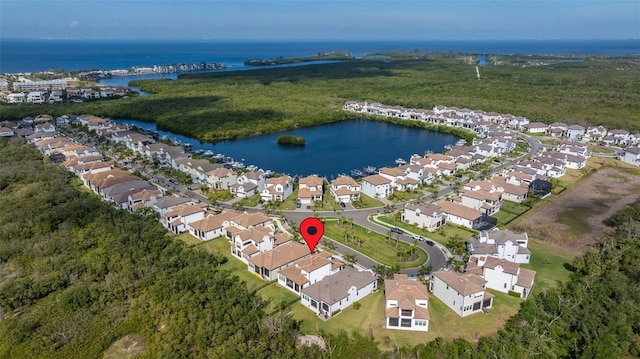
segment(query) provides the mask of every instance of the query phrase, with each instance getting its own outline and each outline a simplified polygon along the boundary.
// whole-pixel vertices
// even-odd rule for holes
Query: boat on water
[[[365,174],[361,171],[357,169],[355,169],[350,171],[352,177],[357,178],[363,177],[364,175]]]
[[[464,146],[466,144],[466,140],[462,139],[461,139],[456,142],[456,146]]]
[[[407,163],[407,161],[401,158],[397,158],[395,161],[395,163],[399,165],[403,165]]]
[[[373,166],[368,166],[364,168],[365,175],[366,174],[370,175],[371,174],[375,174],[377,170],[377,168]]]
[[[214,156],[214,152],[212,150],[208,150],[203,152],[203,155],[207,157],[212,157]]]

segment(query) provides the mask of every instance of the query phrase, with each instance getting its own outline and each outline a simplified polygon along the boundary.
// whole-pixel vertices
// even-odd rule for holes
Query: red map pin
[[[300,226],[300,232],[303,238],[307,244],[312,254],[317,244],[320,240],[324,232],[324,225],[319,219],[312,217],[303,220]]]

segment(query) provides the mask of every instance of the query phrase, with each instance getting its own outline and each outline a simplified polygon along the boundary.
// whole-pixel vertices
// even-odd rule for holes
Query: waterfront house
[[[230,186],[230,192],[237,197],[243,198],[250,197],[260,192],[264,188],[265,178],[263,171],[259,170],[260,171],[249,171],[237,177],[236,183]]]
[[[302,205],[310,205],[317,201],[323,201],[323,186],[324,180],[316,175],[311,175],[299,179],[298,199]]]
[[[349,203],[360,199],[361,187],[359,183],[352,178],[348,176],[341,176],[331,181],[331,187],[330,191],[336,202]]]
[[[407,203],[404,207],[402,215],[402,221],[410,224],[415,225],[419,228],[425,229],[431,232],[437,229],[445,224],[446,215],[442,211],[440,207],[432,203]]]
[[[406,191],[416,190],[418,186],[419,181],[415,178],[409,177],[404,167],[384,167],[379,170],[379,175],[391,181],[391,186],[393,190]]]
[[[293,180],[290,176],[284,175],[283,176],[270,178],[266,179],[264,187],[261,192],[261,199],[264,201],[277,201],[281,202],[285,200],[292,194],[293,190]]]
[[[355,269],[348,267],[332,275],[324,277],[321,281],[302,289],[301,293],[301,304],[321,316],[327,318],[332,316],[337,312],[343,310],[355,302],[364,298],[377,289],[377,278],[370,271],[358,271]]]
[[[374,174],[363,178],[361,184],[362,182],[362,193],[372,198],[386,198],[393,193],[392,181],[389,179],[378,174]]]
[[[525,299],[529,296],[533,287],[536,272],[525,268],[521,268],[519,264],[502,259],[488,256],[478,256],[470,258],[466,268],[467,272],[476,274],[487,280],[486,287],[492,289],[505,293],[518,294],[520,298]]]
[[[418,331],[426,332],[429,328],[429,321],[430,317],[428,307],[429,294],[426,286],[421,282],[414,279],[409,279],[406,274],[395,273],[393,279],[386,279],[384,283],[385,287],[385,328],[392,329]]]
[[[478,275],[473,273],[460,273],[453,271],[444,271],[440,270],[433,273],[430,280],[430,292],[461,317],[465,317],[491,308],[493,303],[493,295],[486,290],[486,285],[487,281]]]
[[[233,170],[221,167],[208,172],[207,173],[207,179],[208,187],[217,190],[228,190],[233,184],[237,183],[237,173]]]
[[[495,227],[494,229],[480,232],[477,237],[469,239],[467,243],[467,249],[472,257],[485,256],[489,256],[505,260],[516,263],[529,263],[530,259],[531,253],[528,249],[528,236],[526,232],[520,233],[515,233],[508,230],[501,230]]]

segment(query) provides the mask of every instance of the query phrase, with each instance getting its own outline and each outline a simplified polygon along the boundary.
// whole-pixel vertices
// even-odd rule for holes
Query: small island
[[[282,135],[277,138],[277,142],[279,145],[292,146],[305,146],[305,138],[303,137],[291,135]]]

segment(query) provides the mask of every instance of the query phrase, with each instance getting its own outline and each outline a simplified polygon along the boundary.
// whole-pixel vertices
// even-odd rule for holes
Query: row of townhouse
[[[96,89],[90,88],[76,88],[64,86],[59,88],[49,88],[37,85],[38,81],[33,83],[14,83],[14,87],[18,84],[20,88],[15,90],[19,92],[0,91],[0,100],[4,101],[10,104],[29,103],[33,103],[40,104],[47,103],[51,104],[60,103],[66,100],[80,102],[83,100],[88,100],[106,98],[117,96],[125,96],[130,92],[126,87],[120,86],[113,87],[107,86],[103,86]]]
[[[553,137],[563,137],[573,141],[580,141],[584,143],[602,143],[610,145],[618,145],[637,146],[640,142],[640,134],[633,134],[626,130],[617,129],[609,130],[602,126],[592,126],[586,127],[579,125],[570,125],[560,122],[555,122],[549,125],[539,122],[532,122],[522,128],[523,132],[544,134]]]
[[[343,107],[344,110],[359,113],[400,118],[456,127],[464,128],[484,136],[489,130],[498,126],[520,130],[525,125],[529,123],[528,119],[507,114],[500,114],[493,112],[487,112],[479,110],[462,109],[455,107],[436,106],[431,110],[406,108],[399,106],[391,106],[378,103],[372,103],[351,101],[347,101]]]

